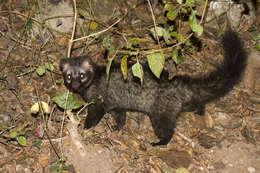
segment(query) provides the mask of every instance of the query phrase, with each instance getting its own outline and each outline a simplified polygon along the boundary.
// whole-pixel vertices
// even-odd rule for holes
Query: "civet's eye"
[[[85,78],[84,77],[84,73],[81,73],[80,76],[81,79]]]
[[[71,80],[71,75],[69,75],[71,74],[67,75],[67,79],[70,80]]]

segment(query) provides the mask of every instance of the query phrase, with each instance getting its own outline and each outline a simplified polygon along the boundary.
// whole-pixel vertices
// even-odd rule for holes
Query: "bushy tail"
[[[212,72],[199,80],[201,80],[200,83],[202,83],[201,89],[204,90],[209,93],[209,98],[203,98],[202,101],[208,101],[215,98],[219,97],[225,94],[232,89],[235,84],[238,83],[246,66],[247,62],[247,58],[246,53],[243,46],[243,43],[238,36],[234,31],[227,31],[224,35],[222,39],[222,43],[224,51],[224,59],[222,63]]]
[[[199,93],[195,94],[199,98],[193,98],[199,103],[205,103],[215,99],[222,96],[232,89],[235,84],[239,82],[241,76],[246,66],[247,58],[246,53],[243,47],[243,43],[235,32],[231,31],[227,31],[224,35],[222,39],[222,43],[224,51],[224,59],[222,63],[212,72],[201,77],[186,77],[182,76],[181,79],[184,83],[188,83]]]

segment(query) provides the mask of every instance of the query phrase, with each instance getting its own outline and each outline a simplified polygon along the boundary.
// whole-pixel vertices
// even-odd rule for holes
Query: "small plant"
[[[16,140],[20,145],[24,147],[25,145],[26,147],[27,143],[25,136],[24,138],[24,132],[14,131],[10,133],[10,136],[11,138]]]
[[[49,170],[51,171],[49,172],[54,172],[61,173],[65,170],[68,170],[68,165],[67,167],[64,161],[58,161],[55,165],[51,166]]]
[[[253,27],[252,27],[247,30],[250,32],[251,32],[251,37],[252,39],[255,43],[257,50],[260,51],[260,44],[259,39],[260,41],[259,36],[259,32],[256,31],[258,31],[257,28]]]
[[[124,50],[126,50],[122,58],[121,63],[121,70],[125,81],[127,78],[127,61],[128,57],[133,55],[137,57],[137,61],[132,67],[132,72],[135,77],[139,78],[142,85],[143,81],[143,71],[142,64],[139,63],[138,59],[138,55],[142,53],[146,56],[148,63],[150,69],[155,76],[159,79],[164,66],[165,61],[165,57],[171,56],[172,60],[177,64],[178,64],[184,61],[184,55],[190,53],[190,49],[191,45],[189,39],[193,35],[191,34],[188,37],[181,34],[180,29],[185,21],[189,25],[191,33],[196,33],[197,35],[201,35],[203,32],[203,28],[201,25],[202,18],[200,22],[197,21],[196,2],[205,2],[202,0],[185,0],[187,1],[177,0],[175,3],[171,0],[162,0],[164,7],[163,13],[166,15],[158,18],[158,26],[151,27],[149,30],[154,38],[155,39],[159,38],[164,46],[164,48],[146,51],[138,50],[140,43],[145,42],[145,39],[141,38],[129,38],[128,42]],[[110,43],[110,35],[107,35],[103,40],[103,45],[111,54],[111,52],[115,54],[115,46]],[[110,67],[114,58],[108,58],[107,69],[106,71],[108,79]],[[162,27],[159,21],[164,18]],[[168,54],[169,50],[173,52],[170,55]]]
[[[60,94],[56,96],[52,99],[59,107],[65,110],[71,110],[80,108],[84,103],[85,102],[80,101],[76,101],[73,97],[71,93],[64,93]]]
[[[45,63],[44,65],[39,66],[36,70],[36,71],[39,76],[43,76],[46,72],[48,70],[52,72],[54,70],[54,66],[53,65],[49,63]]]

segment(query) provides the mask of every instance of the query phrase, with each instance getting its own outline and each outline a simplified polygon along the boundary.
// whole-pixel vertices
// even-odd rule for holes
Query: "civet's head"
[[[94,76],[94,68],[93,63],[89,57],[85,56],[81,56],[79,57],[71,58],[67,58],[61,59],[60,64],[60,70],[62,71],[65,85],[70,91],[75,92],[79,92],[80,90],[85,88],[89,86],[89,83],[90,85],[92,81]]]

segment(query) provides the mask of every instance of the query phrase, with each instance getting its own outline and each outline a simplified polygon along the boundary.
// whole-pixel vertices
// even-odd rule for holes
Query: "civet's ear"
[[[60,70],[63,72],[67,71],[67,69],[68,69],[70,65],[68,59],[66,58],[64,58],[60,60],[60,64],[59,67],[60,65]]]
[[[92,61],[89,57],[85,56],[87,57],[83,57],[81,65],[81,67],[88,71],[94,72],[92,71],[94,71],[93,62]]]

